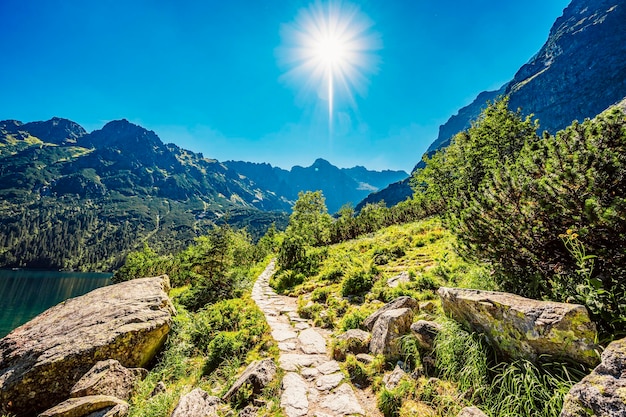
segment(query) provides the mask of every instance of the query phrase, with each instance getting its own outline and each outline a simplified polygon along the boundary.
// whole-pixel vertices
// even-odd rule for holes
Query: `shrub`
[[[348,275],[342,282],[342,288],[341,292],[343,297],[359,295],[362,295],[369,291],[372,287],[374,282],[373,278],[370,274],[363,270],[357,270]]]

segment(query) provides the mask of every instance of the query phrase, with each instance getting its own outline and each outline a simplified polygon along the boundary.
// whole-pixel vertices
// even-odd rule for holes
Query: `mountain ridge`
[[[621,0],[572,0],[550,29],[546,42],[533,57],[518,70],[512,79],[497,90],[480,93],[474,101],[461,109],[439,128],[438,136],[427,149],[426,156],[446,146],[455,134],[468,128],[486,105],[487,100],[492,101],[500,95],[510,96],[509,107],[514,110],[520,108],[523,114],[533,114],[539,121],[541,130],[546,130],[553,134],[569,125],[574,120],[581,121],[595,116],[626,97],[626,34],[620,28],[626,20],[626,6]],[[356,207],[379,201],[392,205],[412,196],[409,180],[391,184],[387,189],[369,196]],[[419,161],[413,171],[422,167],[424,162]]]
[[[373,171],[361,166],[357,166],[350,168],[339,168],[322,158],[318,158],[308,167],[296,165],[289,170],[272,166],[266,163],[255,163],[239,161],[224,161],[225,165],[245,175],[257,184],[261,184],[267,189],[285,196],[295,202],[300,191],[312,191],[321,190],[326,198],[326,205],[331,213],[337,212],[344,204],[351,202],[355,205],[371,192],[381,189],[397,180],[408,177],[408,172],[395,170]]]

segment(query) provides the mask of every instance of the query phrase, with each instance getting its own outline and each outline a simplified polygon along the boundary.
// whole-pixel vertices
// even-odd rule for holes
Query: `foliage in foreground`
[[[572,301],[586,305],[606,335],[614,336],[626,332],[626,255],[623,249],[626,244],[626,117],[620,109],[609,110],[595,119],[573,124],[554,136],[546,134],[541,139],[537,134],[537,123],[507,109],[507,98],[489,106],[468,131],[457,135],[449,147],[426,160],[426,168],[417,174],[414,185],[424,192],[419,196],[429,204],[442,207],[446,224],[456,235],[463,255],[475,260],[487,260],[497,269],[499,282],[503,289],[534,298],[546,297],[560,301]]]
[[[194,243],[176,254],[159,255],[146,245],[142,251],[130,253],[127,257],[125,263],[114,275],[113,281],[118,282],[148,276],[168,274],[173,287],[191,285],[190,290],[181,295],[179,303],[195,312],[206,305],[220,300],[233,298],[243,294],[243,290],[252,283],[248,272],[254,263],[263,259],[272,248],[269,238],[262,238],[258,245],[254,245],[245,230],[233,230],[228,225],[216,226],[207,234],[196,239]],[[270,228],[268,236],[273,236],[274,229]]]
[[[245,366],[254,360],[269,357],[276,359],[277,351],[262,313],[246,295],[239,299],[227,300],[208,306],[196,313],[189,312],[177,304],[177,315],[166,346],[156,365],[149,373],[147,378],[141,382],[137,391],[131,399],[130,417],[165,417],[171,414],[180,397],[190,391],[191,387],[200,387],[212,395],[221,396],[225,393]],[[259,395],[261,399],[275,405],[263,411],[259,416],[282,416],[276,397],[279,388],[276,382]],[[243,389],[241,394],[231,402],[230,407],[236,410],[242,409],[251,399]],[[164,382],[167,390],[152,397],[152,392],[159,382]]]

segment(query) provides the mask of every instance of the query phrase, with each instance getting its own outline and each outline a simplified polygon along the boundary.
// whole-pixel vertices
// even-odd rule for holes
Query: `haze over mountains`
[[[426,151],[428,155],[448,145],[455,134],[469,127],[471,122],[477,118],[487,102],[495,100],[498,96],[510,95],[510,109],[520,108],[523,114],[533,114],[540,121],[540,129],[554,133],[570,124],[574,120],[592,118],[610,106],[619,102],[626,96],[626,31],[622,30],[626,17],[626,6],[622,0],[573,0],[555,22],[543,47],[524,65],[517,72],[511,81],[495,91],[481,92],[472,103],[461,109],[440,127],[438,136]],[[365,202],[384,201],[391,206],[413,194],[406,180],[366,198]],[[417,154],[417,169],[422,166]]]

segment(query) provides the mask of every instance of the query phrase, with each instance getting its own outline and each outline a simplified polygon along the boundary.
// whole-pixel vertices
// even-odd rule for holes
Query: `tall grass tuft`
[[[459,324],[451,320],[447,320],[442,323],[442,328],[435,340],[435,352],[436,356],[435,367],[439,376],[445,379],[455,381],[467,399],[480,398],[487,391],[488,376],[488,357],[485,345],[476,334],[471,334],[461,329]]]
[[[494,374],[487,400],[491,414],[500,417],[555,417],[560,414],[565,396],[572,386],[585,376],[584,370],[575,368],[570,364],[558,362],[544,362],[539,366],[527,360],[521,359],[510,363],[501,363],[491,370]]]

